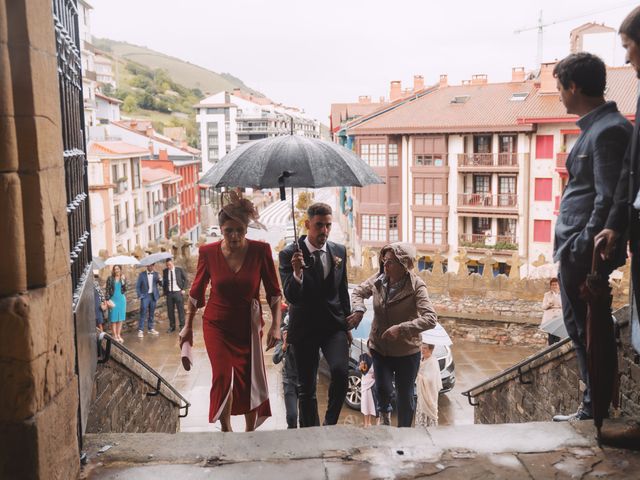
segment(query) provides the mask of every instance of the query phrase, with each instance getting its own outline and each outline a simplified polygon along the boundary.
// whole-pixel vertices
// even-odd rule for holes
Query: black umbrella
[[[586,320],[586,349],[588,373],[594,423],[597,429],[598,439],[600,439],[600,431],[603,421],[608,415],[609,404],[617,398],[618,380],[617,349],[613,319],[611,312],[611,290],[607,276],[600,273],[601,267],[600,252],[604,242],[600,242],[594,246],[591,272],[581,287],[581,297],[587,302],[588,308]]]
[[[384,183],[382,179],[361,159],[353,152],[335,143],[313,138],[291,135],[272,137],[247,143],[233,150],[203,175],[199,182],[218,187],[280,188],[281,199],[285,199],[285,187],[291,187],[292,216],[294,223],[294,235],[297,240],[293,199],[293,188],[315,188],[345,186],[355,186],[362,187],[367,185]]]

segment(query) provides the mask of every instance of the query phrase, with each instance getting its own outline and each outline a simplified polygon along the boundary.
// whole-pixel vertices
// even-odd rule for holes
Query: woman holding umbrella
[[[107,279],[106,290],[109,306],[109,320],[112,325],[113,335],[115,339],[121,343],[125,342],[121,336],[122,324],[126,317],[126,299],[125,295],[127,286],[126,278],[124,276],[120,265],[113,265],[111,274]]]
[[[213,423],[220,419],[223,431],[231,431],[230,416],[244,414],[246,423],[246,431],[252,431],[271,415],[261,339],[263,322],[259,298],[261,281],[264,286],[272,316],[272,323],[267,335],[267,349],[272,348],[280,338],[281,295],[270,246],[266,243],[246,239],[246,233],[249,222],[257,222],[258,214],[250,200],[240,198],[232,192],[230,202],[217,214],[223,240],[200,247],[196,274],[190,292],[188,313],[184,328],[180,333],[180,347],[186,342],[193,344],[193,321],[197,309],[206,306],[203,316],[203,330],[205,344],[212,368],[212,385],[210,393],[209,422]],[[211,286],[209,298],[205,303],[206,289]]]

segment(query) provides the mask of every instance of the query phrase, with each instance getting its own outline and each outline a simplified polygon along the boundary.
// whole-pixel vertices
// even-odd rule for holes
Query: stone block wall
[[[489,319],[476,316],[451,313],[443,314],[439,313],[439,321],[454,340],[461,340],[486,344],[517,346],[525,346],[529,347],[536,346],[543,347],[547,345],[547,334],[539,330],[539,322],[513,321],[501,319]]]
[[[547,348],[546,353],[523,368],[523,379],[526,383],[520,382],[520,376],[516,371],[508,374],[485,386],[472,390],[474,401],[478,403],[475,409],[475,423],[512,423],[549,420],[555,414],[575,411],[580,403],[582,385],[580,381],[575,353],[570,341],[554,347]],[[622,325],[620,333],[621,346],[619,352],[620,396],[620,415],[640,416],[640,358],[630,345],[630,330],[628,322],[628,306],[615,313]]]
[[[155,391],[156,377],[134,359],[118,348],[112,347],[110,360],[98,366],[86,433],[145,433],[150,432],[175,433],[179,430],[180,398],[162,384],[158,395],[148,397],[147,393]]]

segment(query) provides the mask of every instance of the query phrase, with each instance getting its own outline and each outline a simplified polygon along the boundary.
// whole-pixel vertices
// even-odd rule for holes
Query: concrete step
[[[111,434],[92,434],[85,437],[85,448],[90,458],[83,477],[93,479],[138,479],[175,478],[194,480],[208,478],[241,480],[246,479],[351,479],[419,478],[436,474],[440,478],[464,479],[473,478],[581,478],[588,474],[608,478],[635,478],[640,468],[640,453],[599,448],[595,441],[595,433],[591,422],[563,423],[538,422],[517,424],[481,425],[402,429],[378,426],[366,429],[346,426],[318,427],[305,429],[246,433]]]

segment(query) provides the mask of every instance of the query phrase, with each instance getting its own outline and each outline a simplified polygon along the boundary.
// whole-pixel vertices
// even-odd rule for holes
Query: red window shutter
[[[551,242],[551,220],[534,220],[534,242],[544,242],[548,243]]]
[[[552,201],[552,178],[535,178],[535,188],[534,199],[537,201]]]
[[[536,159],[553,159],[553,135],[536,135]]]

